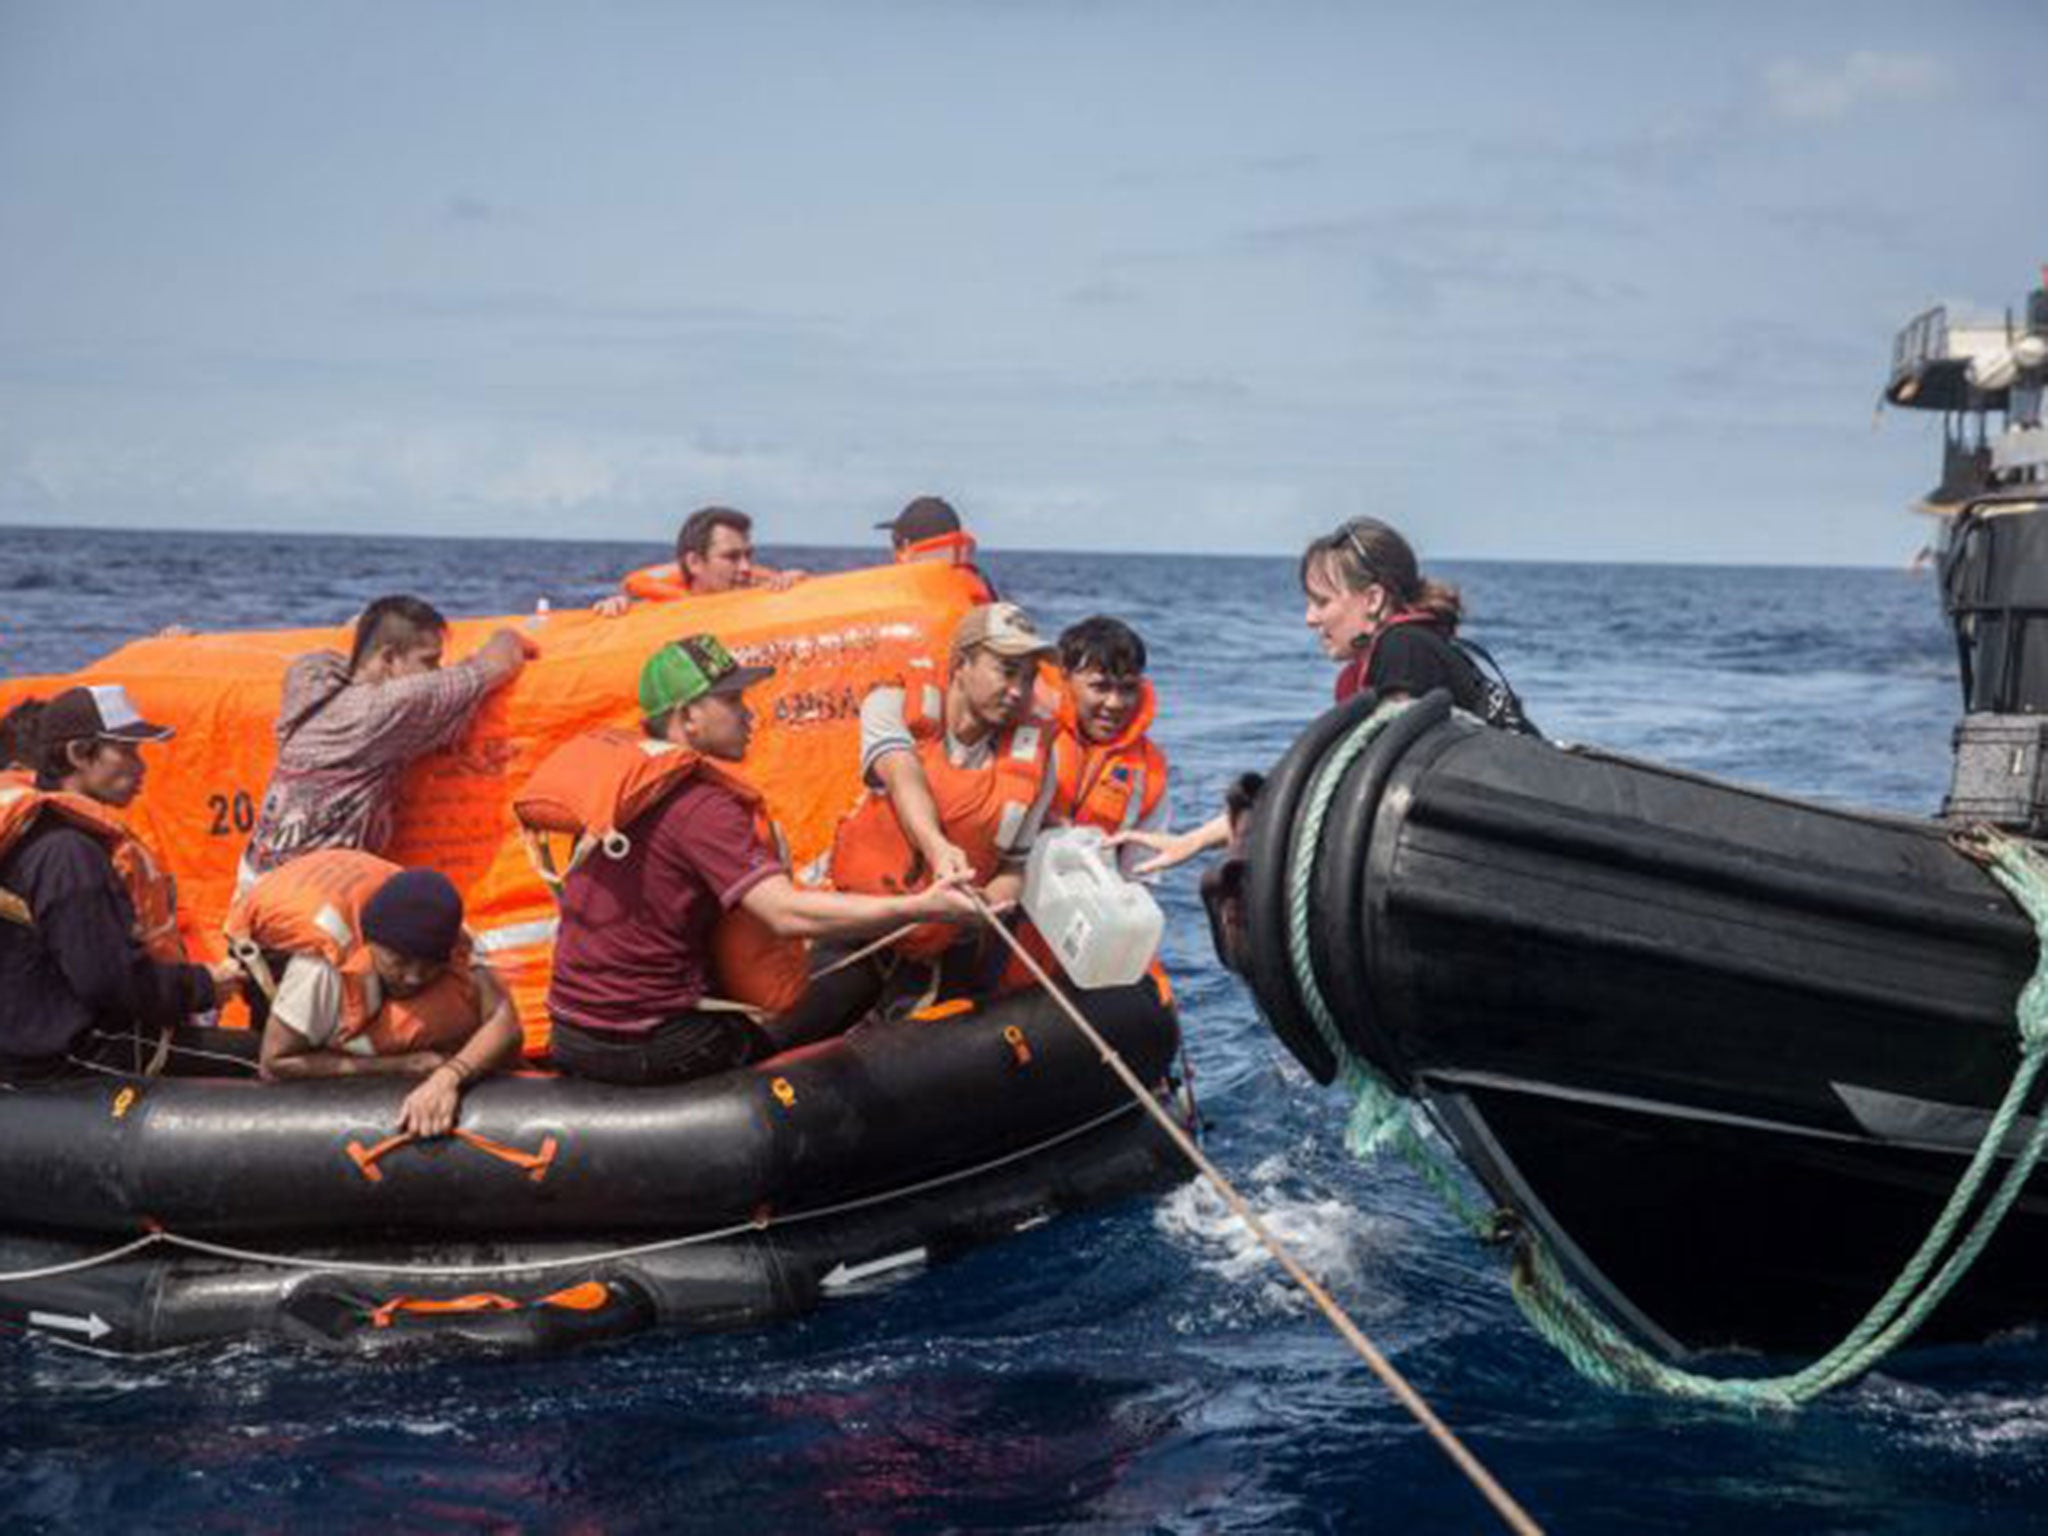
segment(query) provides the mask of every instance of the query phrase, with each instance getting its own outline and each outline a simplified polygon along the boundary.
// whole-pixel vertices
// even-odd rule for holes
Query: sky
[[[0,523],[668,540],[683,513],[715,501],[751,510],[762,543],[854,543],[913,494],[947,494],[992,547],[1283,553],[1357,513],[1391,520],[1429,557],[1899,564],[1926,536],[1905,505],[1937,479],[1938,424],[1908,411],[1872,421],[1895,330],[1931,303],[1993,316],[2023,298],[2048,258],[2047,6],[2037,0],[1723,5],[859,0],[604,4],[0,0]]]

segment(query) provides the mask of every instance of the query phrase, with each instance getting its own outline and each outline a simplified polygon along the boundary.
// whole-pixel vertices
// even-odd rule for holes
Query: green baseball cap
[[[642,715],[650,720],[711,694],[737,694],[750,686],[773,676],[774,668],[762,666],[741,666],[714,635],[700,634],[670,642],[654,653],[643,666],[637,689]]]

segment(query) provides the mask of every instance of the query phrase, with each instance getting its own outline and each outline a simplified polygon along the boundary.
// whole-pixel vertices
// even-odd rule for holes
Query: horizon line
[[[282,539],[597,545],[642,543],[638,538],[459,532],[429,533],[390,531],[317,532],[260,525],[228,526],[90,524],[82,526],[52,522],[0,523],[0,533],[45,532],[85,535],[178,535],[205,538],[229,538],[252,535]],[[1449,553],[1430,556],[1430,563],[1465,565],[1572,566],[1785,570],[1869,570],[1916,574],[1916,566],[1894,562],[1732,559],[1704,557],[1604,556],[1548,557]],[[980,544],[983,554],[1099,556],[1122,559],[1297,560],[1299,551],[1254,551],[1223,549],[1190,549],[1076,548],[1048,545]],[[886,548],[860,543],[848,544],[763,540],[759,547],[768,551],[887,552]],[[657,551],[663,547],[658,541],[648,541]]]

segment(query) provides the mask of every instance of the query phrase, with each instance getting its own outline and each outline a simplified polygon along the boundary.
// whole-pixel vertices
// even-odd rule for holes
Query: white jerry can
[[[1102,831],[1091,827],[1059,827],[1041,832],[1028,855],[1023,898],[1024,909],[1059,960],[1068,977],[1082,989],[1128,985],[1142,978],[1158,949],[1164,930],[1164,915],[1148,890],[1124,877]]]

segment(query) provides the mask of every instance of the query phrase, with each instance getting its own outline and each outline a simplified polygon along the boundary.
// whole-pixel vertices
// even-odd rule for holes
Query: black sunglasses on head
[[[1384,585],[1354,526],[1347,522],[1340,530],[1346,543],[1364,568],[1365,574],[1371,582]]]

